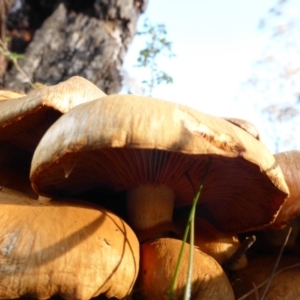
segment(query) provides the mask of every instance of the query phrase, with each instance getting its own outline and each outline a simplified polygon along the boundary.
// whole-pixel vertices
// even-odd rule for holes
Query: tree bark
[[[75,75],[79,75],[91,81],[108,94],[120,92],[122,81],[120,70],[128,47],[136,32],[136,25],[138,18],[145,8],[145,1],[121,0],[52,1],[34,0],[15,0],[6,21],[7,35],[12,38],[10,46],[12,51],[20,53],[24,51],[25,58],[19,61],[19,65],[28,76],[32,82],[38,82],[49,85],[55,84]],[[2,77],[2,85],[8,89],[14,89],[27,92],[30,88],[27,78],[15,69],[12,65],[8,65],[7,70]]]

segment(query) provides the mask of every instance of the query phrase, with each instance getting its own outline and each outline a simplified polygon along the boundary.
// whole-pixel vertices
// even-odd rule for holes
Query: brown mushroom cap
[[[30,188],[29,171],[32,154],[41,138],[50,125],[58,119],[61,115],[80,103],[86,102],[106,95],[93,84],[87,80],[81,77],[75,76],[62,83],[53,86],[45,87],[34,90],[26,96],[18,98],[13,93],[5,96],[15,98],[11,99],[0,101],[0,167],[8,169],[10,173],[15,172],[16,175],[14,185],[20,187],[23,183],[18,181],[19,174],[27,179],[27,184]],[[12,187],[10,183],[7,185],[7,180],[0,180],[0,184],[8,187]],[[6,173],[2,169],[0,177],[6,177]],[[29,191],[28,195],[32,195],[33,191]]]
[[[63,82],[53,86],[45,87],[34,90],[24,97],[20,98],[16,98],[0,102],[0,109],[1,113],[0,120],[0,140],[7,140],[16,145],[28,150],[33,151],[44,133],[53,122],[76,105],[102,97],[106,95],[102,91],[89,81],[79,76],[75,76]]]
[[[255,138],[258,140],[260,140],[259,132],[257,128],[251,123],[248,121],[242,119],[236,118],[227,118],[226,116],[225,120],[239,127],[244,130],[250,134]]]
[[[123,220],[112,213],[100,207],[71,199],[49,201],[45,199],[37,201],[3,188],[0,193],[0,299],[14,299],[22,296],[33,297],[37,299],[47,299],[54,295],[58,295],[66,299],[88,299],[104,293],[108,298],[114,297],[122,299],[129,295],[135,282],[139,268],[139,243],[133,231]]]
[[[287,226],[281,229],[277,229],[269,228],[255,232],[256,240],[255,247],[259,252],[271,254],[273,253],[278,254],[283,245],[285,244],[284,253],[291,253],[297,251],[297,240],[300,230],[300,217],[298,217],[293,220],[287,224]],[[285,242],[287,235],[291,227],[292,229],[287,242]]]
[[[205,220],[200,218],[195,218],[194,222],[195,226],[194,239],[194,245],[200,249],[203,252],[209,255],[215,259],[223,267],[231,257],[238,249],[241,245],[237,236],[229,233],[225,233],[221,232],[216,229],[209,223]],[[229,270],[237,270],[242,268],[247,265],[247,258],[244,253],[241,258],[237,260],[235,264]],[[179,225],[178,226],[184,230],[187,222],[177,218],[174,223]]]
[[[290,192],[290,194],[287,200],[283,205],[275,221],[271,227],[274,228],[282,228],[298,216],[300,215],[300,150],[294,150],[276,154],[274,156],[283,173]]]
[[[0,90],[0,100],[6,100],[14,98],[20,98],[25,96],[27,95],[21,92],[6,90]]]
[[[252,300],[261,299],[266,287],[266,284],[271,275],[279,254],[271,255],[267,255],[258,255],[250,259],[247,267],[231,274],[232,285],[235,293],[236,299]],[[291,268],[284,271],[275,276],[272,280],[265,298],[265,300],[291,300],[300,299],[300,287],[299,283],[300,279],[300,266]],[[279,264],[276,270],[278,271],[298,263],[299,265],[299,256],[289,255],[283,255],[280,259]],[[247,296],[248,292],[253,291],[254,284],[258,289],[258,296],[257,298],[254,292]],[[265,283],[262,287],[258,286],[265,281]]]
[[[141,245],[141,260],[140,271],[137,285],[146,300],[149,299],[161,300],[166,299],[171,286],[172,280],[175,270],[182,242],[178,240],[167,238],[161,238],[156,240],[147,242]],[[194,253],[191,299],[208,299],[212,300],[225,299],[229,300],[234,299],[233,291],[228,279],[222,268],[213,258],[206,254],[195,248]],[[184,250],[173,295],[174,299],[183,299],[184,291],[187,281],[186,279],[188,271],[189,249],[190,245],[186,244]]]
[[[149,203],[154,203],[157,198],[165,200],[174,197],[176,207],[182,207],[191,204],[210,160],[211,164],[200,199],[209,220],[220,231],[240,232],[265,225],[272,222],[288,194],[288,190],[281,172],[273,156],[263,144],[241,129],[222,119],[205,114],[182,105],[152,98],[129,95],[111,95],[76,107],[60,118],[46,133],[35,151],[31,168],[31,179],[34,190],[41,195],[72,195],[83,192],[95,187],[104,186],[117,190],[130,190],[129,199],[134,194],[139,194],[143,198],[149,197]],[[154,204],[151,210],[156,211],[160,205]],[[155,217],[160,218],[163,213],[162,209]],[[142,213],[139,221],[144,222],[145,217]],[[150,195],[154,190],[156,195]]]

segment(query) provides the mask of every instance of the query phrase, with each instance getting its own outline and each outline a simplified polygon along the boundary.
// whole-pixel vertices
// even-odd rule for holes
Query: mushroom
[[[215,259],[221,266],[225,266],[225,265],[235,252],[239,249],[241,245],[237,236],[233,234],[229,233],[224,233],[219,231],[215,228],[210,223],[203,219],[199,218],[195,218],[194,245],[198,247],[201,251],[209,255]],[[240,259],[237,260],[229,270],[237,270],[242,268],[247,265],[247,258],[245,254],[243,254]],[[175,222],[183,231],[186,224],[186,218],[184,218],[177,216]]]
[[[61,115],[80,103],[86,102],[106,95],[93,84],[81,77],[75,76],[62,83],[53,86],[36,89],[20,98],[16,98],[15,94],[10,94],[5,96],[14,98],[6,100],[0,101],[0,109],[1,113],[0,120],[0,178],[6,177],[5,182],[0,179],[0,185],[4,185],[8,187],[12,187],[12,185],[23,186],[18,180],[19,175],[26,178],[27,184],[25,190],[30,189],[29,172],[30,165],[33,152],[41,138],[50,125],[58,119]],[[29,195],[35,195],[31,189]],[[7,174],[17,174],[11,177]],[[22,187],[20,190],[25,191]]]
[[[297,251],[297,238],[299,234],[300,228],[300,217],[298,217],[293,220],[287,224],[287,226],[281,229],[268,229],[260,230],[254,233],[257,238],[256,245],[255,244],[256,251],[266,253],[278,253],[280,250],[283,244],[285,245],[283,253],[292,253]],[[285,243],[286,237],[291,227],[292,229],[287,242]]]
[[[24,97],[11,99],[7,101],[0,101],[0,108],[1,113],[0,124],[0,140],[7,140],[11,143],[33,152],[36,146],[43,135],[50,125],[59,118],[62,114],[67,112],[76,105],[102,97],[106,95],[98,88],[93,84],[87,80],[78,76],[76,76],[54,86],[39,88],[34,90]]]
[[[291,151],[284,152],[273,155],[275,158],[282,171],[289,189],[290,193],[289,197],[280,210],[278,215],[273,223],[268,226],[262,231],[257,233],[258,239],[258,244],[263,251],[277,251],[282,246],[290,226],[293,228],[285,249],[292,252],[294,249],[295,242],[300,230],[300,158],[300,150],[293,150]]]
[[[280,169],[276,164],[274,157],[263,144],[241,129],[222,119],[205,114],[182,105],[146,97],[130,95],[112,95],[75,107],[53,124],[43,137],[36,150],[33,157],[30,176],[33,188],[39,194],[45,196],[58,195],[62,196],[73,195],[98,187],[107,187],[114,190],[127,190],[127,206],[130,225],[139,233],[153,230],[149,238],[166,235],[162,225],[172,223],[173,207],[183,207],[191,204],[209,163],[211,163],[200,201],[207,219],[220,231],[229,232],[245,231],[271,223],[288,195],[288,190]]]
[[[245,120],[237,118],[223,118],[227,121],[239,127],[244,130],[250,134],[255,138],[258,140],[260,140],[259,133],[258,129],[251,123]]]
[[[141,258],[140,271],[137,283],[137,287],[146,300],[149,299],[161,300],[166,299],[170,289],[178,258],[182,242],[171,238],[159,238],[153,241],[147,241],[141,245]],[[191,299],[207,299],[216,300],[220,299],[233,300],[234,296],[232,288],[226,275],[218,263],[210,256],[195,248],[194,253],[194,260],[192,278],[192,284]],[[187,283],[186,279],[188,271],[189,249],[190,245],[186,244],[184,250],[176,282],[174,288],[173,299],[183,299],[184,289]]]
[[[271,227],[276,228],[283,228],[287,224],[300,215],[300,150],[294,150],[275,154],[274,156],[283,173],[284,177],[289,189],[290,193],[287,201],[283,205],[275,221]]]
[[[247,267],[231,274],[232,286],[237,300],[252,300],[261,299],[273,270],[277,259],[277,255],[263,255],[259,254],[249,258],[249,263]],[[299,283],[300,279],[300,273],[299,256],[291,255],[283,255],[280,259],[275,275],[272,280],[265,296],[264,300],[291,300],[300,299],[300,287]],[[257,290],[258,296],[255,295],[255,289]]]
[[[139,244],[135,234],[125,222],[114,214],[98,206],[71,199],[45,199],[37,201],[29,198],[20,193],[15,192],[3,187],[0,194],[0,299],[14,299],[23,296],[41,299],[47,299],[54,295],[58,295],[65,299],[89,299],[102,294],[109,298],[114,297],[122,299],[131,293],[139,270]]]
[[[20,98],[25,96],[27,95],[21,92],[6,90],[0,90],[0,100],[6,100],[14,98]]]

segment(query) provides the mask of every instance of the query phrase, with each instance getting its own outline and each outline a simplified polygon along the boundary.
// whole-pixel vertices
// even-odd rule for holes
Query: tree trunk
[[[136,31],[136,25],[138,18],[145,8],[145,1],[125,0],[94,0],[74,1],[70,0],[60,1],[26,0],[15,0],[6,19],[7,36],[11,38],[10,47],[11,51],[25,54],[24,59],[18,61],[23,71],[27,74],[31,81],[49,85],[55,84],[75,75],[79,75],[91,81],[108,94],[120,92],[122,79],[120,73],[125,54]],[[10,64],[0,79],[4,88],[27,92],[30,88],[27,78]]]

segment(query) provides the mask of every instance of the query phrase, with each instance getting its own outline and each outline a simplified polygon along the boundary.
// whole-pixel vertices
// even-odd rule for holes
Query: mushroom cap
[[[272,255],[268,254],[264,255],[260,254],[250,258],[247,267],[231,274],[231,280],[233,283],[233,288],[235,293],[236,299],[239,299],[247,293],[253,290],[254,284],[257,288],[262,283],[268,281],[272,272],[279,254]],[[300,298],[300,287],[299,283],[300,279],[300,266],[288,269],[273,277],[265,298],[265,300],[292,300]],[[295,264],[299,264],[299,256],[295,255],[283,255],[280,259],[276,272]],[[261,299],[262,296],[266,287],[266,284],[258,289],[258,299],[253,291],[248,297],[242,299],[251,300]]]
[[[14,98],[20,98],[25,96],[27,95],[21,92],[6,90],[0,90],[0,100],[6,100]]]
[[[236,118],[227,118],[226,116],[225,120],[239,127],[244,130],[250,134],[255,138],[258,140],[260,140],[259,133],[258,129],[253,124],[248,121],[242,119]]]
[[[0,166],[11,172],[15,173],[13,187],[23,191],[23,186],[30,186],[29,174],[30,164],[33,152],[41,138],[50,125],[66,112],[76,105],[104,96],[106,95],[93,84],[80,76],[76,76],[54,86],[39,88],[26,95],[16,93],[8,91],[0,91],[0,95],[6,96],[6,100],[0,101]],[[12,187],[12,181],[9,182],[4,178],[8,175],[3,174],[0,179],[0,184],[8,187]],[[33,191],[29,191],[30,195],[34,195]]]
[[[45,87],[34,90],[27,95],[21,98],[15,98],[0,102],[0,109],[1,113],[0,120],[0,140],[9,140],[10,142],[33,152],[36,146],[44,133],[53,122],[76,105],[102,97],[106,95],[96,86],[87,80],[79,76],[75,76],[65,81],[53,86]]]
[[[255,246],[256,250],[261,252],[270,254],[275,253],[279,253],[281,248],[285,243],[284,252],[282,253],[291,253],[297,250],[297,239],[299,235],[300,229],[300,217],[297,217],[287,224],[284,228],[278,229],[269,228],[255,232],[253,233],[256,237],[256,241]],[[292,229],[287,242],[285,242],[287,235],[291,227]]]
[[[289,223],[298,216],[300,215],[300,150],[294,150],[275,154],[274,156],[283,173],[286,182],[290,192],[290,194],[287,200],[283,205],[275,221],[271,227],[274,228],[281,228]]]
[[[129,295],[136,280],[139,268],[139,243],[133,231],[122,219],[101,207],[72,199],[56,200],[50,201],[46,199],[36,201],[5,188],[0,191],[0,295],[0,299],[14,299],[22,296],[33,297],[37,299],[47,299],[54,295],[58,295],[66,299],[88,299],[104,293],[108,298],[114,297],[122,299]]]
[[[139,277],[137,282],[137,286],[141,291],[145,299],[152,299],[161,300],[166,299],[171,286],[172,281],[179,255],[182,241],[169,238],[160,238],[158,239],[146,242],[141,245],[141,260]],[[209,299],[213,300],[222,299],[234,299],[233,291],[228,279],[222,268],[213,258],[194,247],[194,255],[192,279],[192,283],[191,299]],[[190,246],[186,243],[183,253],[177,279],[174,288],[174,299],[183,299],[184,291],[187,281],[186,279],[188,272],[189,250]]]
[[[38,194],[46,196],[55,195],[73,195],[97,187],[105,186],[115,190],[125,190],[132,189],[142,184],[151,184],[164,185],[175,191],[175,207],[182,207],[191,204],[210,160],[211,164],[199,202],[203,205],[206,217],[220,231],[240,232],[263,226],[272,222],[288,194],[288,190],[281,171],[272,155],[263,144],[241,129],[220,118],[208,115],[182,105],[146,97],[130,95],[111,95],[76,107],[60,118],[44,135],[34,154],[31,167],[31,179],[33,188]]]
[[[194,245],[200,249],[203,252],[209,255],[215,259],[221,266],[224,266],[230,258],[237,250],[241,245],[237,236],[229,233],[222,233],[217,230],[209,223],[205,220],[200,218],[194,218],[194,225],[195,226],[194,233]],[[246,266],[247,264],[247,258],[244,253],[242,256],[234,265],[230,270],[237,270]],[[181,228],[183,232],[188,220],[178,219],[178,218],[173,222]]]

